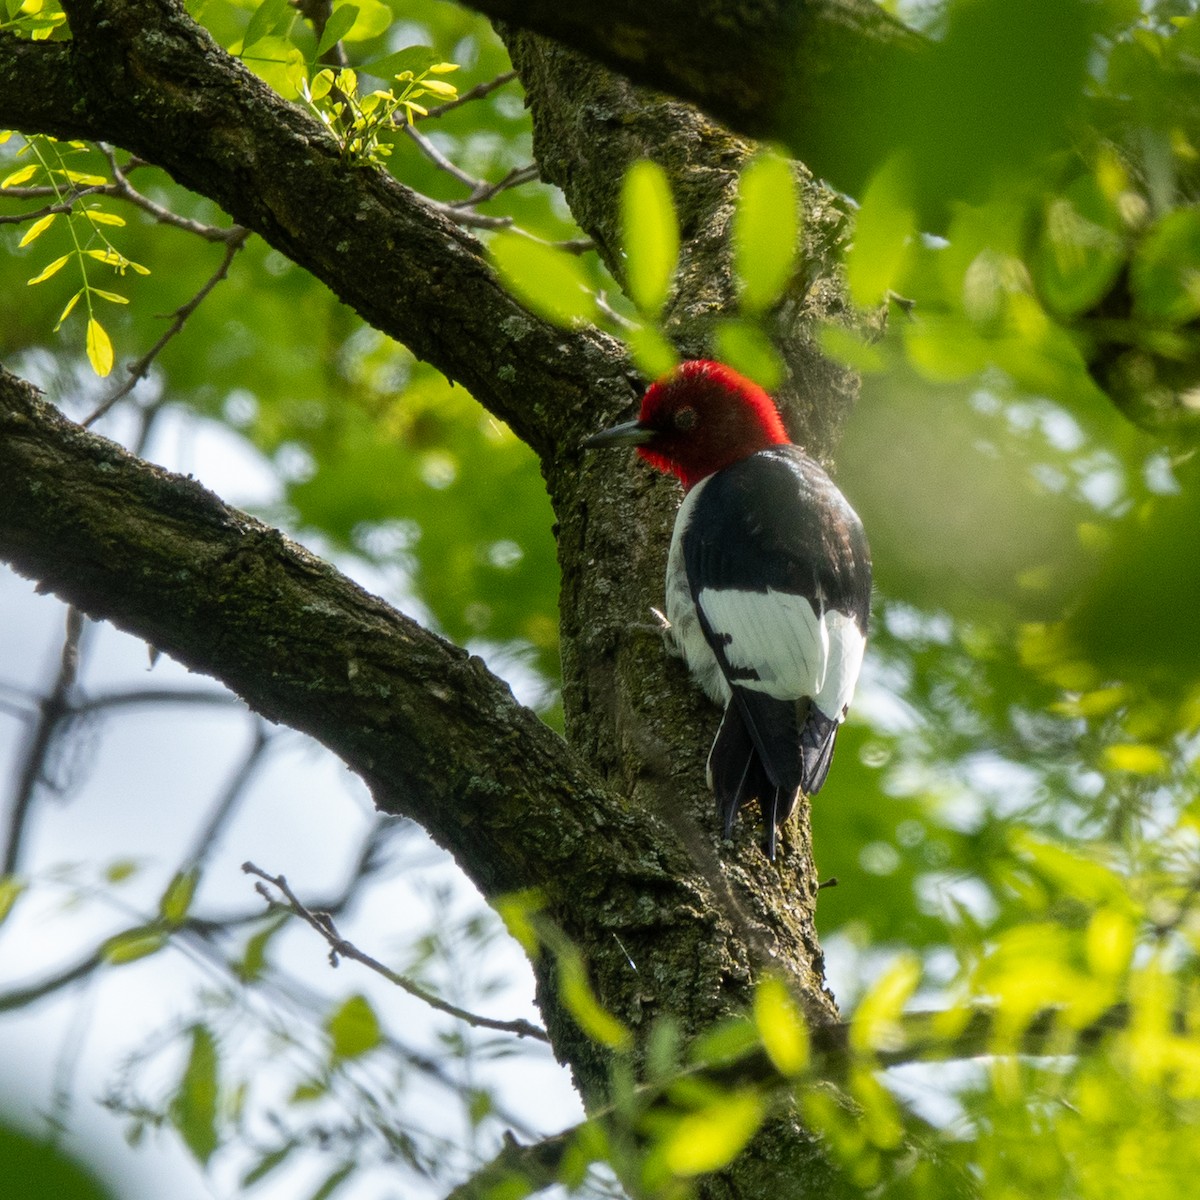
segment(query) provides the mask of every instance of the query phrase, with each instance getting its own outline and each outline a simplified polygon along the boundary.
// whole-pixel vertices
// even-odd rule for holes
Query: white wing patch
[[[666,612],[672,639],[693,676],[713,701],[724,707],[732,695],[719,663],[704,635],[692,597],[690,584],[687,578],[683,549],[683,536],[691,521],[695,505],[707,483],[706,479],[689,491],[685,497],[676,518],[668,559],[665,590]]]
[[[807,598],[787,592],[707,588],[699,593],[699,604],[711,630],[725,642],[724,655],[739,686],[785,700],[812,697],[823,714],[840,721],[852,696],[866,643],[853,618],[832,608],[819,617]]]

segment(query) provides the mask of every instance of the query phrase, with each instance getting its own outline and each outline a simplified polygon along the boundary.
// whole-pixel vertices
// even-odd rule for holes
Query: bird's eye
[[[673,421],[675,428],[684,432],[689,431],[695,426],[697,419],[697,412],[692,406],[683,406],[675,411]]]

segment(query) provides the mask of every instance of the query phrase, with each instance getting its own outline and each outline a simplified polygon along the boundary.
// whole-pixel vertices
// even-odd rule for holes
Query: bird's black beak
[[[645,445],[655,437],[655,430],[643,425],[636,419],[621,424],[591,436],[580,443],[583,449],[592,449],[619,446],[632,446]]]

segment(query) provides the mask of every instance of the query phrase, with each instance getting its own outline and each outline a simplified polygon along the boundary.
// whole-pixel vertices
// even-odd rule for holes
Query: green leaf
[[[1063,317],[1071,317],[1087,311],[1099,302],[1113,284],[1125,261],[1125,250],[1120,219],[1115,206],[1093,175],[1087,175],[1073,182],[1062,195],[1051,198],[1047,204],[1040,239],[1033,260],[1034,277],[1040,294],[1049,308]]]
[[[392,8],[379,0],[356,0],[354,7],[358,9],[357,18],[352,28],[344,36],[344,40],[355,42],[367,41],[377,37],[386,32],[395,19]],[[339,9],[335,7],[335,14]]]
[[[345,37],[353,27],[359,15],[359,8],[352,4],[345,4],[334,9],[326,24],[316,51],[318,58]]]
[[[586,272],[578,258],[554,247],[507,231],[494,237],[489,246],[489,252],[505,284],[522,303],[539,316],[563,326],[591,319],[595,312],[595,302]]]
[[[827,323],[818,328],[818,336],[823,353],[861,373],[875,373],[884,370],[886,366],[885,356],[879,346],[865,339],[854,331],[844,326]]]
[[[1169,213],[1150,231],[1133,259],[1131,273],[1135,315],[1144,319],[1172,324],[1181,324],[1200,316],[1200,208],[1183,208]]]
[[[540,953],[540,941],[533,918],[545,905],[545,895],[538,889],[526,889],[503,895],[493,901],[493,906],[511,936],[516,939],[531,960],[536,961]]]
[[[779,386],[785,376],[785,368],[781,357],[770,340],[757,323],[749,320],[732,318],[718,321],[713,334],[718,358],[770,391]]]
[[[764,978],[755,990],[754,1003],[754,1018],[765,1050],[778,1071],[785,1076],[797,1076],[807,1068],[810,1056],[810,1043],[807,1025],[802,1014],[787,987],[779,977],[771,975]]]
[[[241,54],[244,54],[247,50],[272,33],[289,10],[288,0],[263,0],[251,17],[242,40]]]
[[[413,76],[417,76],[440,62],[442,56],[429,46],[415,45],[360,65],[357,70],[379,79],[390,81],[407,72]]]
[[[368,1000],[360,994],[354,994],[342,1003],[329,1017],[325,1023],[325,1028],[331,1040],[331,1055],[334,1060],[348,1060],[360,1057],[381,1044],[382,1036],[377,1017]]]
[[[267,951],[270,943],[281,930],[289,923],[290,913],[282,912],[268,919],[265,926],[249,938],[241,960],[234,964],[234,971],[243,982],[251,982],[261,977],[265,968]]]
[[[736,1061],[758,1048],[761,1040],[755,1025],[745,1017],[736,1017],[717,1024],[700,1035],[690,1047],[689,1058],[694,1064],[708,1066],[722,1066]]]
[[[311,1196],[309,1200],[327,1200],[349,1177],[355,1169],[355,1164],[351,1162],[342,1165],[330,1174]]]
[[[325,1096],[329,1090],[329,1084],[327,1080],[321,1079],[311,1079],[297,1085],[289,1097],[291,1103],[307,1103],[315,1101]]]
[[[104,877],[107,882],[114,885],[122,883],[134,876],[139,871],[139,864],[137,860],[129,858],[121,858],[113,861],[105,868]]]
[[[872,307],[881,303],[889,289],[895,286],[910,255],[917,235],[916,219],[912,208],[908,169],[900,156],[894,156],[875,175],[866,189],[855,222],[854,242],[846,256],[847,280],[854,302],[861,307]]]
[[[191,1031],[191,1048],[188,1061],[170,1109],[170,1117],[189,1149],[201,1164],[207,1164],[219,1143],[217,1128],[218,1094],[218,1052],[213,1034],[205,1025],[195,1025]]]
[[[89,317],[86,338],[86,349],[88,358],[97,376],[106,377],[112,370],[114,359],[113,348],[109,336],[99,321],[94,317]]]
[[[111,965],[122,965],[154,954],[165,946],[169,939],[166,931],[156,926],[140,926],[113,936],[105,941],[101,948],[101,956]]]
[[[622,331],[622,336],[629,347],[636,366],[645,377],[652,379],[658,378],[672,370],[679,362],[679,354],[673,345],[655,325],[639,324]]]
[[[244,1190],[254,1185],[276,1169],[288,1159],[297,1147],[298,1143],[289,1141],[278,1148],[262,1156],[255,1165],[244,1174],[241,1180],[241,1186]]]
[[[159,902],[159,913],[164,922],[172,928],[180,926],[186,918],[191,906],[200,875],[199,868],[193,867],[188,870],[176,873],[168,885]]]
[[[725,1095],[698,1111],[683,1116],[661,1142],[661,1152],[667,1166],[677,1176],[690,1177],[718,1170],[729,1164],[742,1150],[757,1131],[765,1116],[765,1101],[756,1091],[745,1089]]]
[[[626,256],[626,291],[641,312],[655,317],[661,310],[669,293],[678,256],[679,244],[678,222],[667,176],[658,163],[644,159],[633,163],[626,173],[621,194],[622,237]]]
[[[44,216],[35,222],[25,233],[18,243],[18,247],[23,247],[31,243],[53,224],[58,214],[53,213]]]
[[[754,158],[741,174],[733,225],[734,267],[740,283],[740,304],[745,311],[756,314],[765,311],[780,298],[792,275],[798,250],[799,229],[796,187],[791,165],[777,154],[762,154]]]
[[[913,954],[901,954],[870,988],[859,1004],[851,1023],[850,1044],[856,1050],[865,1052],[891,1045],[897,1037],[898,1019],[920,980],[920,962]]]

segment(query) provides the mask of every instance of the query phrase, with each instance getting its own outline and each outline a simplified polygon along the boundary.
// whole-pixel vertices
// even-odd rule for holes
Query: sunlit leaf
[[[1141,775],[1152,775],[1166,772],[1169,765],[1167,758],[1159,748],[1150,745],[1130,743],[1108,745],[1104,748],[1103,757],[1106,765],[1114,770]]]
[[[739,283],[740,304],[748,313],[761,313],[777,301],[791,278],[798,250],[799,229],[796,189],[792,166],[784,159],[772,153],[755,156],[743,171],[740,181],[733,225],[734,264]]]
[[[784,380],[785,370],[782,358],[764,331],[753,321],[734,318],[720,320],[714,330],[714,344],[719,358],[770,392]]]
[[[71,297],[63,309],[58,321],[54,327],[56,333],[77,304],[79,300],[84,294],[85,289],[80,289]]]
[[[535,889],[527,889],[519,892],[506,894],[495,899],[492,903],[510,935],[516,939],[531,960],[536,960],[540,952],[540,941],[533,918],[544,906],[545,900],[541,892]]]
[[[899,1020],[904,1008],[920,981],[921,970],[919,960],[911,954],[901,954],[875,981],[861,1000],[851,1022],[850,1043],[856,1049],[862,1051],[884,1048],[895,1044],[900,1034]]]
[[[326,1020],[325,1028],[331,1040],[331,1052],[334,1059],[348,1060],[362,1056],[377,1047],[382,1042],[382,1034],[377,1017],[369,1001],[359,993],[347,998]]]
[[[778,1071],[782,1074],[791,1076],[801,1074],[808,1066],[810,1054],[808,1029],[803,1015],[784,982],[778,976],[768,975],[760,982],[755,991],[754,1002],[754,1018],[765,1050]]]
[[[147,957],[157,952],[168,944],[169,938],[166,931],[155,925],[135,928],[113,936],[105,941],[100,952],[106,961],[114,965],[121,965]]]
[[[1033,263],[1038,289],[1049,308],[1063,316],[1073,316],[1083,312],[1098,302],[1111,287],[1125,260],[1120,218],[1114,204],[1095,177],[1089,174],[1073,182],[1063,195],[1052,197],[1047,204],[1039,244]]]
[[[242,54],[275,30],[289,10],[288,0],[262,0],[252,15],[243,37],[242,46]]]
[[[21,185],[32,178],[40,167],[36,162],[24,166],[6,176],[0,183],[0,190]]]
[[[113,347],[108,334],[98,320],[94,317],[90,317],[87,324],[86,343],[87,356],[97,376],[105,377],[111,372],[114,361]]]
[[[57,273],[68,261],[69,255],[64,255],[55,259],[37,275],[29,279],[27,282],[30,286],[38,284],[48,279]]]
[[[512,233],[500,233],[490,242],[489,252],[502,278],[518,299],[538,315],[562,325],[593,318],[595,311],[595,302],[587,275],[578,258],[552,246]]]
[[[18,243],[18,247],[23,247],[31,243],[53,224],[58,214],[52,213],[44,216],[38,220],[27,230]]]
[[[359,10],[355,23],[343,36],[346,41],[354,43],[367,41],[379,37],[388,30],[395,18],[392,8],[379,0],[354,0],[354,6]],[[335,14],[340,8],[334,7]]]
[[[597,997],[587,977],[586,967],[578,952],[565,948],[559,953],[559,997],[583,1032],[594,1041],[614,1049],[626,1049],[632,1042],[632,1033],[618,1018],[606,1009]]]
[[[359,7],[353,4],[344,4],[335,8],[326,23],[317,48],[317,57],[323,55],[333,46],[344,38],[354,26],[359,14]]]
[[[118,227],[126,226],[126,220],[117,214],[98,209],[86,209],[84,215],[94,224]]]
[[[707,1107],[682,1117],[662,1141],[661,1150],[665,1163],[675,1175],[690,1177],[718,1170],[728,1165],[742,1150],[758,1130],[765,1116],[764,1099],[755,1091],[747,1089],[727,1094]]]
[[[1089,965],[1096,974],[1104,976],[1117,976],[1126,970],[1131,962],[1136,940],[1136,930],[1127,913],[1108,907],[1097,910],[1089,922],[1086,937],[1086,950]]]
[[[656,326],[648,324],[638,324],[622,331],[622,335],[640,372],[648,379],[655,379],[667,373],[680,362],[678,351]]]
[[[911,205],[908,167],[902,157],[894,157],[877,172],[863,194],[862,202],[855,219],[853,243],[846,256],[847,283],[855,303],[864,308],[880,304],[889,290],[896,287],[917,235],[916,218]]]
[[[666,173],[657,163],[644,158],[632,164],[626,173],[621,193],[621,227],[626,259],[626,289],[630,297],[642,312],[652,316],[659,313],[669,293],[679,250],[678,221]]]

